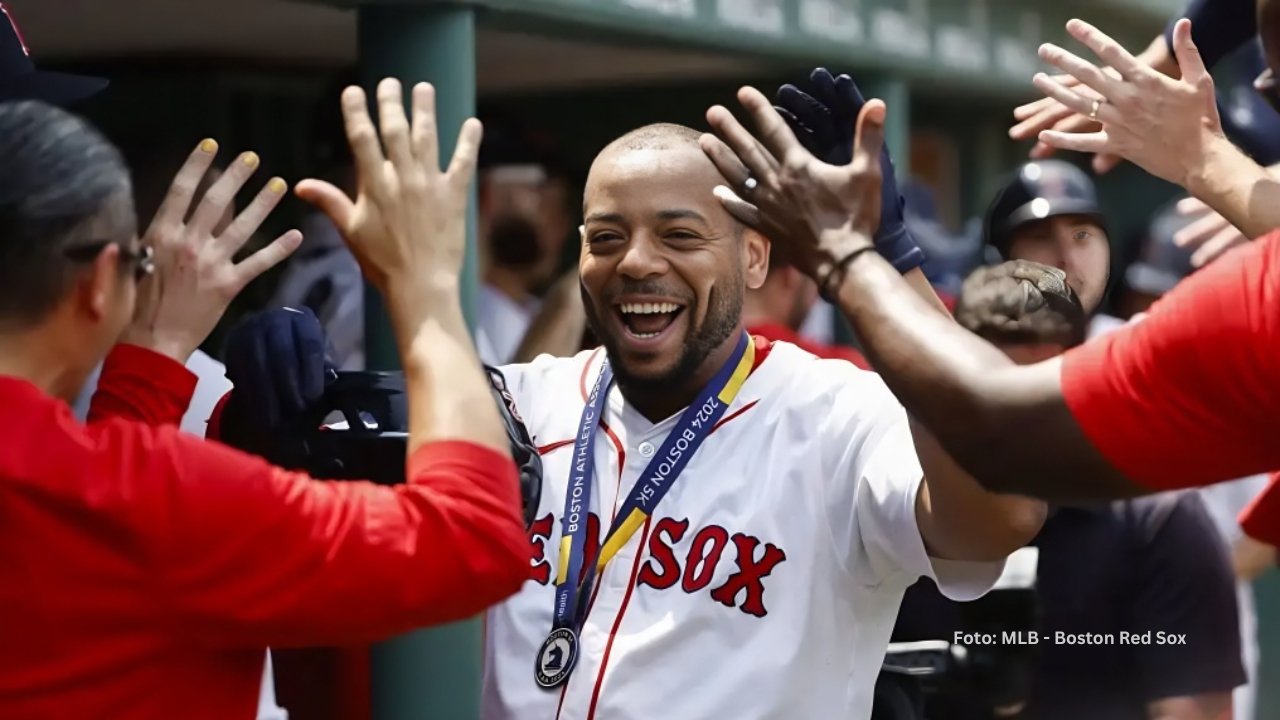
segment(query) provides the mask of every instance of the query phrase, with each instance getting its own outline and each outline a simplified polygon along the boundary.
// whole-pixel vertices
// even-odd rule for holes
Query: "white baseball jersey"
[[[821,360],[787,343],[761,344],[754,372],[646,523],[604,568],[579,637],[579,658],[569,681],[552,691],[534,682],[536,656],[553,625],[554,582],[573,445],[585,399],[600,370],[603,350],[503,368],[517,405],[542,453],[545,474],[541,503],[532,532],[533,576],[517,595],[488,612],[483,717],[560,720],[639,718],[859,718],[870,714],[873,687],[905,589],[921,575],[933,577],[948,597],[971,600],[989,590],[1004,564],[929,561],[916,523],[915,503],[922,476],[903,409],[877,376],[838,360]],[[679,417],[652,424],[629,405],[615,386],[609,393],[594,446],[595,470],[586,546],[591,554],[608,530],[614,514]]]

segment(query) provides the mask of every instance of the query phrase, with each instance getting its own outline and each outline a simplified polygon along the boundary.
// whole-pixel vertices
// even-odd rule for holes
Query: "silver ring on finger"
[[[747,193],[752,193],[757,189],[758,185],[758,181],[753,177],[748,176],[743,184],[744,188]]]

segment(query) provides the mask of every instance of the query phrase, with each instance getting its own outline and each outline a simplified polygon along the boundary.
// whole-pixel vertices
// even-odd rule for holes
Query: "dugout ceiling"
[[[888,72],[945,92],[1026,93],[1030,74],[1040,67],[1034,51],[1043,40],[1062,41],[1062,24],[1073,14],[1090,19],[1135,49],[1142,46],[1177,8],[1177,0],[1075,0],[1067,2],[1030,2],[1026,0],[473,0],[480,10],[477,46],[480,93],[640,82],[703,80],[756,74],[769,68],[804,67],[817,62]],[[350,6],[286,0],[9,0],[38,61],[73,62],[170,57],[220,59],[294,66],[343,66],[356,61],[355,18]]]

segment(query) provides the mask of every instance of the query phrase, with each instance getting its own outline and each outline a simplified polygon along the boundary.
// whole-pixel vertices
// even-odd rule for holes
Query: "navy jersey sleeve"
[[[1145,701],[1229,691],[1247,681],[1241,659],[1239,622],[1235,583],[1227,550],[1199,496],[1192,491],[1138,499],[1128,504],[1134,537],[1132,602],[1129,614],[1129,626],[1139,632],[1150,632],[1150,638],[1133,647],[1137,678]]]
[[[1165,43],[1173,54],[1172,31],[1177,20],[1184,17],[1192,21],[1192,38],[1198,49],[1206,66],[1211,69],[1222,59],[1257,35],[1257,21],[1255,0],[1191,0],[1186,9],[1169,23],[1165,31]]]

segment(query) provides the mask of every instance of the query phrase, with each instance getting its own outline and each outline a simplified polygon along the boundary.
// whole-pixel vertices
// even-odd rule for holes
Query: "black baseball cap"
[[[1068,162],[1060,160],[1034,161],[1023,165],[997,194],[989,207],[984,220],[984,236],[987,242],[1007,257],[1011,233],[1021,225],[1050,217],[1064,215],[1082,215],[1092,217],[1101,225],[1103,218],[1094,183],[1084,171]]]
[[[70,105],[88,98],[104,89],[108,84],[107,79],[39,70],[35,67],[20,30],[10,10],[0,1],[0,102],[20,100],[39,100],[58,106]]]

